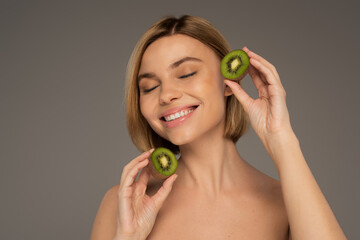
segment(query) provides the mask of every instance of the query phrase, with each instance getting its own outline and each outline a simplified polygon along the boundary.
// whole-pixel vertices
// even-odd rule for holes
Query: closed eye
[[[196,74],[197,72],[196,71],[189,74],[178,77],[181,79],[190,77]]]
[[[146,93],[150,92],[158,87],[160,85],[157,85],[149,89],[145,89],[142,91]]]

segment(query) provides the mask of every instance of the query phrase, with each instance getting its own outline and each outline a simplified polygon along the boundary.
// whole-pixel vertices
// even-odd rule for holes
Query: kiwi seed
[[[178,164],[177,160],[174,154],[169,149],[161,147],[159,147],[154,150],[151,155],[151,162],[152,162],[151,166],[151,171],[153,176],[158,179],[165,179],[174,174],[177,168]]]
[[[229,52],[222,60],[220,66],[221,72],[224,77],[224,78],[232,80],[240,81],[245,76],[248,71],[249,62],[249,58],[246,52],[240,49],[239,49]]]

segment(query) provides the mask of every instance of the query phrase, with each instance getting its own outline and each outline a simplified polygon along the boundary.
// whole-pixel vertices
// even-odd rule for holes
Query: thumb
[[[236,98],[237,98],[244,108],[245,112],[249,113],[248,112],[249,107],[254,100],[246,93],[240,85],[240,84],[234,81],[229,80],[225,79],[224,81],[227,86],[229,86]]]
[[[162,186],[158,191],[153,197],[155,205],[156,211],[159,211],[163,204],[165,200],[169,194],[175,181],[178,176],[175,174],[165,180]]]

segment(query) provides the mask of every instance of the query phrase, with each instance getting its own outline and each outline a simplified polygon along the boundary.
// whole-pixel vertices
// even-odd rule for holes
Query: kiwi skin
[[[221,71],[222,74],[225,79],[227,79],[239,82],[248,74],[249,70],[249,64],[250,66],[249,58],[246,52],[240,49],[236,49],[228,53],[221,61],[220,67]],[[227,76],[225,72],[226,66],[229,64],[225,61],[232,55],[240,55],[241,57],[242,63],[240,64],[244,65],[241,67],[244,68],[245,66],[245,71],[239,76],[234,78]]]
[[[166,179],[175,173],[177,168],[178,164],[177,160],[174,154],[169,149],[161,147],[160,147],[158,148],[157,148],[152,152],[150,161],[151,163],[149,167],[150,167],[151,173],[154,178],[159,180],[163,180]],[[174,164],[174,171],[170,174],[166,175],[162,173],[155,168],[154,162],[157,161],[157,154],[160,152],[164,152],[169,155],[169,157],[173,160],[172,164]]]

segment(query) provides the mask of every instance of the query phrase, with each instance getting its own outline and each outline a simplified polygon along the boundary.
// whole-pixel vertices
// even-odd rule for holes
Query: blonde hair
[[[150,126],[141,113],[139,103],[139,91],[137,78],[143,54],[149,45],[153,42],[162,37],[177,34],[183,34],[195,38],[213,50],[221,60],[230,50],[229,44],[219,31],[209,22],[202,18],[188,15],[184,15],[178,19],[172,16],[165,17],[159,20],[145,32],[136,45],[128,62],[126,76],[126,92],[125,96],[127,119],[127,125],[130,137],[137,148],[142,151],[162,146],[170,149],[175,153],[179,152],[178,146],[159,136]],[[224,136],[235,142],[245,133],[249,125],[248,117],[239,101],[232,95],[227,97],[226,104],[226,110]]]

